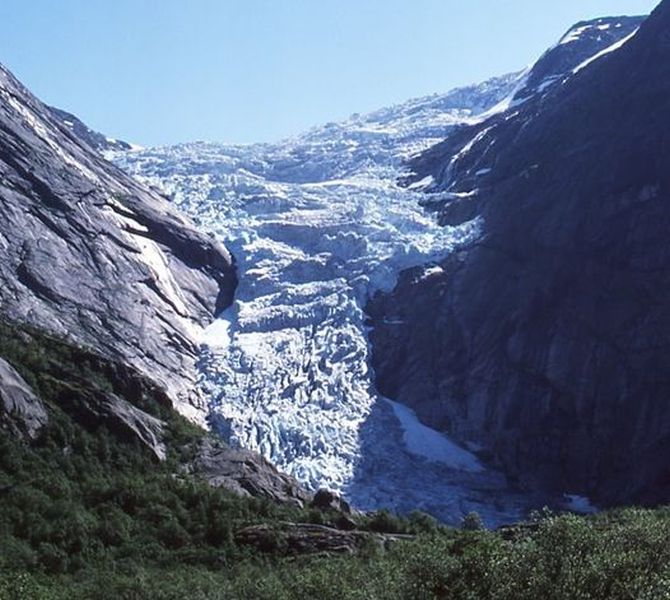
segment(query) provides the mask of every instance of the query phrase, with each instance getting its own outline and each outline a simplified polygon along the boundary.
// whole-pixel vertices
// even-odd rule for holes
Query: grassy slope
[[[141,445],[122,440],[103,428],[87,429],[61,409],[59,402],[70,378],[85,379],[94,387],[119,391],[119,382],[105,365],[83,351],[43,335],[0,324],[0,354],[14,364],[48,404],[52,423],[32,446],[0,432],[0,599],[105,599],[330,598],[460,598],[479,599],[670,598],[670,510],[645,511],[630,509],[593,517],[545,516],[532,524],[500,532],[468,532],[437,528],[426,517],[404,522],[384,514],[361,520],[368,529],[425,532],[412,542],[399,543],[386,552],[371,544],[358,556],[298,558],[284,557],[279,543],[275,551],[262,556],[234,543],[233,532],[244,525],[283,520],[318,522],[324,515],[236,497],[188,476],[174,474],[202,434],[169,410],[155,391],[134,386],[133,402],[168,422],[169,460],[158,464]]]

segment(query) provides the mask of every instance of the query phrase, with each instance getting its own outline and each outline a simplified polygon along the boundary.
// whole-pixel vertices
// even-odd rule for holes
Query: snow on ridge
[[[591,64],[604,56],[616,51],[622,47],[637,34],[638,30],[636,28],[633,32],[606,48],[602,50],[593,56],[588,58],[573,69],[572,73],[575,74],[579,72]]]
[[[613,29],[621,29],[624,25],[623,21],[630,17],[605,17],[579,23],[572,28],[559,40],[558,45],[567,45],[581,40],[586,33],[597,32],[604,32]]]
[[[559,44],[563,45],[572,43],[581,39],[581,35],[595,26],[591,24],[587,24],[580,27],[573,28],[560,40]]]

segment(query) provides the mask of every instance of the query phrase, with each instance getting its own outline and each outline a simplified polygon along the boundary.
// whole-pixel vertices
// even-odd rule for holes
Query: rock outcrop
[[[280,551],[284,554],[293,555],[326,554],[353,554],[370,545],[381,550],[388,548],[394,543],[405,540],[411,540],[414,536],[397,534],[383,534],[360,531],[344,531],[322,525],[286,522],[273,526],[264,524],[245,528],[235,533],[235,540],[237,544],[250,546],[261,552],[271,553]]]
[[[654,503],[670,500],[670,353],[670,256],[667,243],[670,220],[670,1],[664,0],[637,33],[575,68],[569,79],[546,94],[441,144],[416,161],[417,179],[432,173],[445,200],[441,207],[444,222],[458,222],[479,213],[483,219],[483,237],[469,249],[449,258],[433,276],[419,281],[413,272],[405,273],[392,295],[379,297],[370,305],[376,328],[372,335],[377,382],[382,392],[411,406],[425,421],[480,449],[522,484],[587,495],[601,505],[636,502]],[[473,191],[474,205],[468,212],[453,204],[449,193]]]
[[[301,488],[295,479],[279,472],[266,460],[257,454],[246,450],[232,448],[223,442],[212,437],[208,437],[203,440],[195,458],[189,466],[189,471],[207,481],[214,487],[222,487],[243,496],[263,497],[276,502],[292,504],[302,507],[308,503],[310,495]]]
[[[191,419],[203,421],[203,404],[195,389],[195,366],[200,328],[231,302],[236,279],[232,258],[221,244],[201,233],[175,211],[165,199],[140,185],[103,159],[50,109],[29,93],[6,69],[0,67],[0,253],[0,315],[9,320],[27,323],[93,349],[105,358],[131,365],[166,389],[175,406]]]
[[[324,489],[320,489],[315,493],[311,503],[312,507],[322,511],[333,511],[345,514],[351,514],[351,508],[349,503],[336,493],[330,490]]]
[[[128,441],[138,441],[152,453],[159,460],[166,460],[167,450],[164,438],[164,422],[133,405],[125,399],[111,392],[95,388],[83,382],[83,386],[61,382],[61,389],[58,396],[58,404],[62,408],[76,420],[90,430],[95,430],[102,425],[119,437]]]
[[[7,428],[12,434],[34,438],[48,421],[47,410],[31,388],[13,367],[5,359],[0,358],[0,427]]]

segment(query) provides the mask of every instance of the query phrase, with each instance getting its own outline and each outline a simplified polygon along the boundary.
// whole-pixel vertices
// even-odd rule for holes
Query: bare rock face
[[[263,497],[276,502],[292,504],[302,507],[309,501],[310,497],[292,477],[278,472],[268,461],[255,453],[245,450],[232,448],[221,441],[207,436],[203,441],[195,459],[189,468],[192,472],[208,481],[213,487],[222,487],[243,496]]]
[[[315,494],[311,502],[310,506],[323,511],[333,511],[345,514],[349,514],[352,512],[350,506],[343,498],[333,491],[325,489],[320,489]]]
[[[8,71],[0,69],[0,320],[17,329],[37,348],[51,347],[48,360],[39,366],[54,384],[50,401],[91,432],[102,426],[121,439],[143,445],[159,460],[166,459],[165,422],[141,408],[171,405],[193,421],[204,423],[205,408],[195,386],[195,367],[201,328],[231,302],[237,279],[232,258],[221,244],[198,232],[161,197],[141,186],[99,156],[101,138],[71,115],[47,107],[32,96]],[[295,483],[252,452],[232,450],[220,441],[206,439],[193,469],[213,483],[242,494],[301,504],[309,498]],[[48,418],[44,405],[8,364],[0,360],[0,423],[14,432],[34,437]]]
[[[30,324],[97,351],[103,357],[130,365],[166,389],[176,408],[191,419],[203,422],[203,404],[195,389],[195,363],[200,330],[213,316],[231,302],[236,279],[232,258],[220,243],[196,231],[192,225],[173,210],[165,199],[139,185],[106,161],[29,92],[8,71],[0,66],[0,254],[0,314],[6,319]]]
[[[30,387],[9,363],[0,358],[0,426],[6,427],[13,434],[35,438],[40,430],[48,421],[47,411],[42,403]]]
[[[477,186],[476,204],[468,215],[448,202],[442,209],[444,222],[457,222],[478,213],[483,219],[483,237],[470,248],[444,262],[441,274],[422,281],[408,271],[390,296],[378,297],[370,306],[376,325],[373,335],[374,363],[381,392],[412,406],[425,421],[479,447],[520,483],[588,496],[600,505],[667,502],[670,498],[670,326],[670,254],[667,241],[670,228],[670,1],[665,0],[627,43],[592,62],[547,95],[517,108],[434,148],[415,163],[418,178],[430,172],[445,191],[465,191]],[[446,169],[464,139],[475,140],[450,169]]]
[[[114,393],[94,387],[83,387],[60,381],[61,388],[57,404],[78,422],[84,425],[88,430],[93,430],[102,425],[119,437],[128,441],[138,441],[152,453],[159,460],[165,460],[167,453],[164,437],[165,422],[138,408],[125,399]]]

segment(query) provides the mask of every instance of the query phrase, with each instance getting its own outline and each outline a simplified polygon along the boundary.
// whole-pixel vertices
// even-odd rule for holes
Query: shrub
[[[483,522],[480,516],[477,512],[470,512],[462,518],[461,524],[461,528],[466,531],[479,531],[485,529]]]

